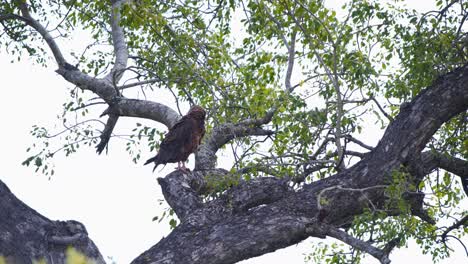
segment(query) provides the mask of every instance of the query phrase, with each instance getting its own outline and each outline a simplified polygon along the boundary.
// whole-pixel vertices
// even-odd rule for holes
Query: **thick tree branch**
[[[66,263],[64,257],[67,250],[70,246],[74,248],[98,264],[105,262],[98,249],[88,236],[86,229],[82,224],[76,221],[52,221],[41,215],[15,197],[4,183],[0,180],[0,256],[4,257],[8,263],[31,263],[43,261],[50,263]]]
[[[270,252],[301,241],[311,235],[323,238],[325,229],[321,228],[323,222],[335,227],[348,223],[354,216],[362,213],[364,207],[368,207],[370,202],[379,209],[383,206],[385,199],[382,188],[371,187],[388,184],[393,171],[400,170],[403,165],[411,161],[412,157],[418,155],[438,128],[452,117],[468,108],[468,65],[438,79],[432,86],[424,90],[408,104],[388,127],[379,144],[359,162],[354,166],[328,178],[307,184],[297,192],[290,191],[283,197],[270,203],[257,206],[234,213],[229,217],[225,217],[227,212],[232,212],[229,206],[200,207],[194,211],[193,215],[202,216],[193,219],[205,218],[199,225],[192,225],[190,220],[183,222],[167,237],[137,258],[132,263],[231,263]],[[328,190],[320,202],[322,210],[318,209],[317,196],[323,190]],[[379,250],[372,253],[385,262]],[[223,204],[218,199],[213,200],[210,204]],[[351,190],[366,189],[365,193]],[[348,242],[360,246],[355,240]],[[439,111],[432,111],[435,107]],[[336,236],[343,235],[337,232]],[[321,223],[317,222],[320,217]]]
[[[207,264],[220,263],[234,263],[244,259],[257,256],[270,251],[272,246],[277,249],[302,241],[309,236],[308,228],[314,221],[304,217],[296,216],[286,208],[272,207],[263,206],[255,208],[246,213],[222,219],[215,223],[206,224],[203,228],[196,228],[182,225],[178,227],[167,237],[133,261],[134,264],[141,263],[203,263]]]
[[[104,80],[91,77],[78,70],[72,70],[60,69],[56,71],[68,81],[83,89],[88,90],[96,94],[110,105],[110,107],[104,114],[112,113],[121,116],[125,116],[145,118],[153,120],[162,123],[170,128],[175,124],[180,117],[176,111],[165,105],[160,103],[145,100],[131,99],[120,97],[112,85]]]
[[[114,128],[118,120],[119,116],[136,117],[150,119],[166,125],[166,127],[170,128],[179,120],[180,116],[172,109],[162,104],[150,101],[117,97],[112,106],[107,109],[101,116],[105,115],[109,115],[109,118],[103,131],[100,137],[100,142],[97,146],[97,152],[100,154],[108,144]]]
[[[220,200],[223,206],[232,208],[233,213],[238,213],[243,212],[261,205],[270,204],[277,201],[291,193],[292,189],[288,185],[288,180],[272,177],[263,177],[246,181],[242,180],[235,184],[222,195]],[[218,206],[219,204],[216,200],[214,203]]]
[[[122,4],[123,4],[129,0],[112,0],[111,15],[111,33],[115,56],[114,66],[110,73],[104,78],[115,86],[121,78],[126,67],[127,67],[128,55],[128,51],[123,30],[120,25],[121,17],[120,13]]]
[[[443,169],[456,175],[460,177],[463,189],[466,195],[468,195],[468,161],[446,155],[432,151],[429,151],[422,153],[421,158],[423,163],[420,165],[424,171],[422,172],[425,176],[434,170],[434,169],[439,168]]]
[[[185,218],[197,209],[203,206],[202,200],[195,190],[199,189],[204,183],[203,179],[200,174],[190,174],[192,175],[185,174],[180,171],[175,171],[163,178],[158,178],[158,183],[160,184],[166,201],[171,207],[181,221],[185,221]]]
[[[145,100],[133,99],[122,98],[111,108],[111,112],[116,113],[120,116],[136,117],[150,119],[166,125],[166,127],[171,128],[181,117],[176,111],[169,107],[163,104],[155,102]]]
[[[212,222],[219,218],[220,219],[255,207],[264,204],[272,203],[284,197],[291,191],[287,180],[270,177],[259,178],[246,181],[240,179],[238,175],[233,174],[221,169],[217,169],[210,171],[198,171],[191,173],[183,173],[180,171],[175,171],[163,178],[158,178],[158,181],[161,186],[165,199],[183,223],[188,221],[193,225],[200,226],[207,223],[208,221]],[[211,202],[203,204],[201,196],[208,194],[216,188],[224,185],[224,188],[231,187],[217,199]],[[224,208],[222,215],[220,212],[212,213],[219,208]]]
[[[422,157],[423,165],[426,175],[432,171],[437,168],[440,168],[452,173],[462,178],[468,178],[468,161],[463,160],[459,158],[453,157],[432,151],[427,151],[422,153]]]

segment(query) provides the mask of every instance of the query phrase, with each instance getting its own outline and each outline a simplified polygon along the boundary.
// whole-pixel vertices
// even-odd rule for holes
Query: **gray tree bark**
[[[390,250],[378,249],[348,236],[338,228],[349,224],[353,217],[361,213],[365,207],[372,205],[381,209],[385,201],[383,190],[391,180],[391,174],[404,168],[413,175],[413,180],[417,183],[434,168],[448,163],[421,153],[431,137],[442,124],[468,108],[468,64],[457,70],[441,77],[401,109],[400,113],[388,127],[378,146],[354,166],[328,178],[306,185],[297,192],[289,188],[286,180],[271,178],[260,178],[247,182],[242,182],[229,190],[216,200],[203,203],[200,196],[206,191],[206,182],[203,175],[210,174],[224,178],[228,173],[217,170],[208,172],[202,170],[187,174],[174,172],[159,180],[166,199],[181,220],[181,224],[168,236],[135,259],[132,263],[231,263],[257,256],[298,243],[310,236],[321,237],[331,236],[341,240],[374,256],[384,263],[389,263],[388,256]],[[406,197],[412,207],[412,213],[426,221],[432,222],[422,208],[423,193]],[[452,171],[457,172],[462,179],[468,178],[468,162],[454,159]],[[321,205],[323,198],[328,202]]]
[[[39,261],[43,260],[47,263],[66,263],[66,251],[70,246],[79,252],[98,263],[105,263],[105,262],[98,249],[91,239],[88,236],[85,226],[77,221],[53,221],[43,216],[19,200],[8,188],[1,180],[0,182],[0,256],[3,257],[7,264],[31,264],[35,261]]]
[[[389,263],[388,255],[393,245],[380,249],[350,236],[339,228],[348,225],[354,216],[361,214],[365,207],[382,208],[385,202],[384,189],[391,180],[391,173],[403,169],[413,176],[412,180],[417,183],[432,170],[439,167],[450,171],[461,177],[464,189],[468,191],[468,162],[431,153],[422,153],[428,141],[442,124],[468,108],[468,64],[439,78],[410,102],[402,106],[400,113],[388,127],[378,146],[368,153],[362,155],[362,160],[353,166],[325,179],[304,185],[298,190],[290,188],[290,183],[295,179],[259,178],[249,181],[242,181],[230,188],[217,198],[206,202],[202,197],[211,191],[206,178],[233,177],[236,181],[238,177],[216,167],[216,151],[233,138],[257,135],[268,135],[272,133],[261,126],[270,122],[276,110],[272,109],[262,118],[244,120],[235,124],[226,123],[215,126],[205,138],[196,157],[195,172],[186,174],[174,172],[159,180],[165,198],[181,221],[171,234],[136,258],[132,263],[232,263],[263,254],[298,243],[310,236],[323,238],[331,236],[372,255],[382,263]],[[123,31],[119,24],[120,16],[117,11],[125,0],[112,1],[111,28],[112,42],[116,56],[114,66],[108,75],[99,79],[83,73],[66,61],[59,47],[46,28],[30,15],[26,1],[17,1],[22,14],[0,14],[0,21],[15,19],[24,22],[41,35],[52,52],[58,67],[57,73],[69,82],[100,97],[109,107],[103,114],[109,117],[97,149],[100,153],[106,147],[119,117],[126,116],[151,119],[170,127],[181,117],[173,109],[161,103],[125,98],[120,93],[118,83],[127,64],[128,54]],[[89,238],[83,225],[74,221],[60,222],[47,219],[17,199],[4,184],[0,182],[0,254],[14,263],[28,263],[43,258],[49,263],[64,263],[66,247],[70,245],[100,263],[104,262],[98,250]],[[413,214],[428,222],[433,222],[422,208],[423,193],[404,196],[412,207]],[[291,45],[286,82],[287,93],[295,88],[290,85],[294,49]]]

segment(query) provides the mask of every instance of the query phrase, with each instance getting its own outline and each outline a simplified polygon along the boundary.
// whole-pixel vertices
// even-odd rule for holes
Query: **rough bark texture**
[[[413,174],[415,182],[436,167],[449,168],[463,178],[467,178],[468,165],[466,161],[421,152],[430,138],[443,123],[468,108],[468,65],[440,78],[402,108],[400,113],[390,125],[376,148],[364,155],[362,160],[352,167],[328,178],[306,185],[297,191],[291,188],[287,179],[259,178],[246,182],[241,180],[215,199],[204,201],[202,195],[207,194],[211,188],[207,179],[215,177],[236,179],[237,176],[220,169],[202,168],[186,174],[176,171],[159,180],[165,198],[181,220],[181,224],[168,236],[136,258],[132,263],[231,263],[257,256],[298,243],[310,236],[321,237],[332,236],[363,250],[376,257],[383,263],[388,263],[388,251],[379,249],[348,236],[337,228],[349,224],[353,217],[361,213],[364,207],[371,205],[380,208],[384,203],[383,188],[390,180],[390,173],[403,167]],[[13,263],[29,263],[42,258],[51,263],[65,263],[64,251],[70,245],[100,263],[105,263],[98,250],[89,238],[83,225],[74,221],[61,222],[49,220],[21,202],[0,181],[0,253]],[[128,111],[123,115],[138,116],[143,113],[136,109],[156,109],[166,107],[158,104],[151,105],[121,98],[111,104],[121,111]],[[413,207],[412,213],[427,221],[431,221],[421,208],[422,194],[406,197]],[[178,117],[171,110],[147,114],[154,119],[162,118],[169,124]],[[228,134],[221,136],[214,133],[205,143],[205,147],[242,134]],[[270,132],[251,128],[261,134]],[[93,79],[103,85],[109,84]],[[103,92],[104,98],[108,92]]]
[[[70,246],[99,264],[105,262],[98,249],[88,236],[87,232],[83,224],[73,220],[67,221],[51,221],[23,203],[14,195],[2,181],[0,181],[0,256],[4,257],[7,263],[22,264],[28,264],[34,261],[44,260],[48,263],[66,263],[66,250]]]
[[[263,118],[244,120],[236,124],[221,124],[213,128],[201,145],[196,157],[195,171],[191,173],[174,172],[159,180],[165,198],[181,221],[171,234],[136,258],[132,263],[231,263],[257,256],[298,243],[310,236],[321,237],[332,236],[372,255],[382,263],[389,263],[388,255],[392,246],[380,249],[350,236],[339,228],[345,226],[366,207],[382,208],[384,201],[383,189],[391,180],[391,172],[403,170],[412,174],[416,183],[435,168],[443,168],[459,175],[468,194],[468,165],[466,161],[439,156],[422,152],[428,141],[444,122],[468,108],[468,64],[443,76],[402,107],[400,113],[389,126],[379,144],[371,152],[361,155],[363,159],[352,167],[325,179],[293,189],[288,179],[260,178],[246,182],[224,170],[216,169],[216,151],[233,138],[257,135],[270,135],[272,131],[264,130],[261,126],[269,123],[275,112],[273,107]],[[13,19],[24,22],[41,35],[52,52],[58,67],[57,73],[69,82],[95,94],[110,106],[102,115],[110,115],[97,150],[102,152],[107,145],[120,115],[151,119],[171,127],[181,117],[173,109],[161,103],[125,98],[120,94],[118,82],[127,66],[128,52],[118,10],[126,0],[111,1],[111,36],[115,54],[114,68],[103,78],[95,78],[81,71],[67,62],[58,45],[47,29],[30,15],[26,1],[16,0],[22,14],[0,14],[0,21]],[[60,222],[47,219],[20,201],[0,181],[0,255],[6,256],[8,261],[14,263],[30,263],[34,260],[44,259],[49,263],[65,263],[64,253],[68,244],[100,263],[104,262],[99,252],[87,235],[84,226],[74,221]],[[213,189],[209,181],[217,178],[229,179],[233,186],[214,199],[207,201],[202,197]],[[413,214],[429,222],[433,221],[425,213],[421,206],[424,194],[416,194],[405,197],[410,203]],[[290,81],[294,58],[294,36],[289,48],[289,59],[285,86],[288,92],[293,91]]]
[[[242,183],[224,194],[216,200],[204,204],[197,198],[203,179],[197,172],[184,175],[176,171],[160,181],[166,199],[181,219],[181,224],[167,237],[135,259],[132,263],[231,263],[267,253],[299,242],[310,236],[323,237],[327,235],[338,236],[335,228],[349,223],[353,216],[361,213],[364,207],[370,204],[379,207],[384,203],[383,188],[391,179],[391,173],[404,167],[414,174],[415,180],[426,175],[418,172],[425,169],[420,165],[422,151],[430,138],[443,123],[468,108],[468,65],[440,78],[401,109],[400,113],[389,126],[377,147],[354,166],[328,178],[306,185],[297,192],[286,188],[272,199],[266,199],[262,192],[267,187],[274,189],[269,183],[278,187],[285,186],[282,181],[263,178],[247,183]],[[407,198],[414,207],[413,214],[425,217],[419,208],[422,195]],[[369,248],[368,252],[379,257],[382,263],[387,263],[388,259],[374,248]],[[242,201],[240,206],[232,201]],[[363,246],[358,241],[356,245]]]

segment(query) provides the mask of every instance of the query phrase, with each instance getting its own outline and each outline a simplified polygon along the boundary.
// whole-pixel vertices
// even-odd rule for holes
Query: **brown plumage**
[[[205,132],[205,128],[204,124],[206,113],[202,107],[196,105],[190,108],[188,113],[184,116],[171,128],[165,136],[160,145],[160,148],[156,156],[146,161],[145,166],[153,161],[155,165],[153,171],[159,166],[157,165],[169,163],[178,162],[178,169],[187,170],[185,166],[185,162],[188,158],[190,154],[195,152],[200,144]],[[182,162],[182,168],[180,165]]]

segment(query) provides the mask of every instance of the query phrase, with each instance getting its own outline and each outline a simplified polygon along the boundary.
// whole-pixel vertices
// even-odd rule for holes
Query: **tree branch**
[[[0,255],[6,259],[8,263],[29,263],[42,260],[48,263],[65,263],[64,257],[68,248],[72,246],[97,264],[101,264],[105,263],[104,259],[95,245],[89,237],[84,225],[76,221],[52,221],[37,212],[18,199],[1,180],[0,183]]]
[[[65,59],[59,47],[52,36],[49,33],[46,28],[45,28],[36,20],[30,15],[26,1],[15,0],[19,7],[22,14],[22,17],[14,15],[10,15],[25,22],[30,26],[36,30],[44,39],[51,50],[56,61],[59,67],[59,68],[64,67],[68,64]]]
[[[440,168],[452,173],[460,177],[462,185],[464,191],[468,196],[468,161],[463,160],[455,157],[453,157],[432,151],[428,151],[421,154],[422,164],[423,170],[424,170],[423,174],[426,175],[435,169]]]
[[[120,13],[122,4],[123,4],[129,0],[113,0],[111,8],[111,33],[115,55],[115,59],[114,66],[110,73],[103,78],[108,81],[116,86],[116,85],[123,75],[124,70],[127,66],[128,56],[128,51],[123,30],[120,25],[121,17]]]
[[[329,227],[326,234],[339,240],[357,249],[367,253],[371,255],[377,259],[383,264],[389,264],[390,262],[389,258],[387,253],[373,246],[369,243],[353,237],[345,232],[337,228]]]
[[[468,65],[440,78],[430,87],[422,91],[390,124],[378,145],[360,161],[352,167],[330,177],[305,185],[297,191],[290,191],[283,197],[270,203],[245,209],[234,213],[229,203],[222,206],[219,198],[210,202],[211,205],[218,203],[220,206],[203,206],[193,212],[194,219],[203,219],[199,225],[193,225],[191,221],[184,221],[167,237],[134,260],[133,263],[231,263],[267,253],[301,241],[310,235],[324,237],[323,223],[335,227],[347,222],[354,216],[362,213],[363,208],[367,207],[370,200],[376,207],[383,206],[385,199],[382,188],[371,187],[388,184],[391,179],[392,172],[400,170],[402,165],[410,160],[411,155],[416,155],[421,151],[438,128],[452,117],[468,108]],[[332,228],[331,235],[342,239],[388,263],[385,252],[368,246],[343,234]],[[317,196],[323,190],[327,190],[326,203],[321,204],[322,210],[318,209]],[[326,211],[319,224],[320,211]],[[348,191],[366,189],[364,200],[362,191]],[[432,111],[435,107],[439,111]]]
[[[291,78],[293,70],[294,64],[295,53],[296,39],[296,31],[293,31],[291,38],[290,44],[288,47],[288,64],[285,79],[285,85],[286,89],[289,93],[293,91],[293,88],[291,84]]]
[[[206,138],[200,146],[199,150],[196,156],[195,170],[209,170],[214,168],[216,163],[216,154],[217,150],[234,138],[237,138],[251,136],[268,136],[273,134],[274,132],[270,130],[266,130],[259,127],[255,127],[247,125],[250,122],[241,122],[243,123],[233,124],[229,123],[218,126],[213,129],[205,138]]]
[[[459,158],[453,157],[440,153],[432,151],[427,151],[422,153],[423,166],[427,175],[429,173],[436,168],[440,168],[452,173],[462,178],[468,178],[468,161],[463,160]]]
[[[373,150],[374,148],[353,137],[350,135],[346,135],[345,138],[346,139],[364,148],[369,150]]]
[[[465,215],[464,217],[455,223],[451,226],[446,229],[441,236],[443,241],[445,242],[447,237],[448,233],[455,229],[459,228],[461,226],[466,226],[468,223],[468,215]]]
[[[233,174],[221,169],[207,171],[197,171],[189,173],[183,173],[180,171],[175,171],[163,178],[158,178],[158,182],[161,186],[165,199],[174,211],[183,224],[188,220],[192,225],[201,226],[207,223],[207,221],[213,222],[216,218],[221,218],[253,208],[260,205],[272,203],[282,198],[291,191],[286,180],[273,177],[266,177],[258,178],[247,181],[240,179],[238,174]],[[229,189],[215,200],[204,204],[200,196],[208,194],[217,186],[222,186]],[[212,212],[218,208],[224,208],[223,213],[218,215]]]
[[[181,221],[185,221],[187,216],[197,209],[203,207],[202,199],[198,195],[196,190],[201,190],[205,182],[199,173],[194,173],[190,175],[187,175],[182,172],[177,170],[162,178],[158,178],[158,183],[161,185],[162,191],[166,201],[171,207]]]
[[[101,134],[100,138],[100,142],[96,147],[96,152],[99,154],[103,153],[102,152],[106,147],[107,146],[112,134],[114,128],[117,123],[119,116],[111,114],[108,119],[104,129]]]

